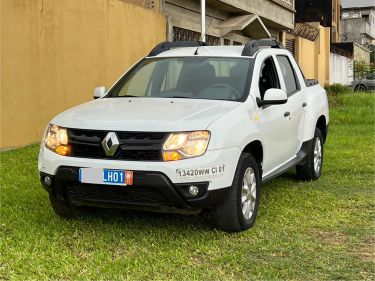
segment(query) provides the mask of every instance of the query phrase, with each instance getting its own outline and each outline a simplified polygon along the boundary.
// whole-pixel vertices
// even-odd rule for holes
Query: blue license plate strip
[[[116,184],[125,185],[125,171],[123,170],[117,170],[107,169],[103,169],[103,183],[110,184]]]
[[[91,168],[79,168],[79,182],[84,183],[98,184],[115,185],[120,185],[125,186],[128,184],[132,184],[132,176],[132,172],[119,169],[113,169]],[[131,176],[131,178],[129,181],[129,176]]]

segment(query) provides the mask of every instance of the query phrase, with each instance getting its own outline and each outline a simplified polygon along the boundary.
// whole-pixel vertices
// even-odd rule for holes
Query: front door
[[[293,154],[293,148],[291,148],[291,139],[295,131],[291,122],[290,114],[292,110],[289,101],[285,104],[266,106],[262,108],[258,108],[257,111],[259,126],[262,135],[264,148],[263,163],[263,171],[265,176],[292,158]],[[259,75],[259,84],[254,86],[256,96],[263,99],[266,91],[271,88],[282,89],[274,58],[271,56],[264,59],[261,64],[256,64],[255,68],[254,75]]]

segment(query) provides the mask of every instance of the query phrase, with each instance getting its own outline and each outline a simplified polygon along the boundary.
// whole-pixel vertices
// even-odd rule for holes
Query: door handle
[[[305,101],[303,104],[302,102],[302,107],[306,107],[307,105],[307,103]]]
[[[285,112],[284,115],[284,117],[289,117],[290,116],[290,112]]]

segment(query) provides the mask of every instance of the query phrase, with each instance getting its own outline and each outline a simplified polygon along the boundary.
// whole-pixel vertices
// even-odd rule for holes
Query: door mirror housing
[[[93,94],[94,99],[100,98],[104,97],[107,92],[107,90],[105,86],[99,86],[101,87],[96,87]]]
[[[288,103],[287,102],[288,99],[287,94],[284,90],[272,88],[273,89],[269,89],[265,92],[263,100],[262,100],[259,98],[256,99],[258,107],[262,107],[266,105],[276,105]]]

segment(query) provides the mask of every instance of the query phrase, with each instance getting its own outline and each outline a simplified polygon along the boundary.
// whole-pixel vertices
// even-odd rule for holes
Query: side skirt
[[[263,177],[262,181],[263,183],[273,179],[277,177],[285,172],[294,166],[298,165],[299,164],[303,164],[304,161],[309,151],[311,151],[311,147],[313,143],[313,139],[310,140],[303,143],[300,150],[293,159],[289,161],[271,173],[264,177]]]

